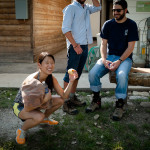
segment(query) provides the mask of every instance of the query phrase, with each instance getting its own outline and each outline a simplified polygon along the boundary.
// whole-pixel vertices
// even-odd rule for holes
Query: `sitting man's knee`
[[[118,78],[122,79],[126,79],[128,76],[122,71],[120,71],[118,75]]]

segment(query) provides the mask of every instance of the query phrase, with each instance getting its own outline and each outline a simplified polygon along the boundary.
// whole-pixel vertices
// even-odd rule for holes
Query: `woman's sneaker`
[[[25,131],[24,131],[21,129],[17,129],[16,134],[16,142],[19,144],[25,144]]]
[[[47,118],[47,119],[44,120],[40,123],[45,123],[51,125],[57,125],[59,122],[55,120]]]

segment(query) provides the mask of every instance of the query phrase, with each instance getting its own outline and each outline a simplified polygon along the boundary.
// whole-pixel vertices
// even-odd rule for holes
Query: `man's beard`
[[[122,16],[121,14],[119,18],[116,18],[116,20],[120,21],[121,20],[125,17],[125,13],[122,14]]]
[[[84,4],[86,0],[77,0],[80,4]]]

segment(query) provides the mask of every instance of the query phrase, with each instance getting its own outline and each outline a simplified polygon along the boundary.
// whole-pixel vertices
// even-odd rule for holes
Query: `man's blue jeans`
[[[127,96],[128,79],[128,75],[132,66],[132,60],[129,58],[127,58],[127,59],[123,61],[115,72],[116,72],[116,77],[117,85],[115,90],[115,94],[117,99],[125,99]],[[89,78],[90,86],[91,90],[95,92],[99,92],[101,89],[101,85],[100,78],[101,78],[105,75],[110,71],[109,69],[105,68],[104,64],[102,63],[102,59],[99,59],[95,65],[90,71],[89,74]],[[107,60],[109,60],[113,62],[119,59],[120,57],[121,56],[112,55],[108,55]]]
[[[78,73],[78,79],[79,79],[82,73],[84,66],[85,65],[88,54],[88,45],[80,45],[83,51],[82,54],[77,54],[74,49],[72,45],[71,44],[68,50],[67,56],[68,58],[66,72],[63,80],[68,83],[69,83],[69,78],[68,69],[72,68],[76,70]]]

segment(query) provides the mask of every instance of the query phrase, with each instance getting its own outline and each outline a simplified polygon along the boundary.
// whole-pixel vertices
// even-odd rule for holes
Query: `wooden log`
[[[15,8],[1,8],[0,10],[0,14],[15,14]]]
[[[139,86],[143,86],[150,87],[150,73],[141,73],[137,72],[137,73],[130,72],[129,75],[128,85]],[[109,75],[109,79],[111,83],[116,83],[116,76],[115,72],[110,72]]]
[[[59,38],[59,39],[43,40],[41,41],[35,41],[35,47],[38,46],[47,45],[51,44],[52,45],[57,43],[58,45],[61,44],[62,41],[64,44],[64,39]]]
[[[61,30],[61,25],[53,26],[55,25],[50,26],[52,25],[36,25],[35,27],[34,25],[34,30],[41,31],[46,31],[46,32],[50,30],[53,30],[51,31],[56,30]]]
[[[21,42],[19,41],[26,42],[30,42],[31,39],[30,36],[25,36],[27,37],[23,36],[0,36],[0,42]]]
[[[31,24],[31,20],[0,20],[0,25],[20,25],[22,24],[26,25],[26,24],[30,25]]]
[[[1,4],[3,2],[15,2],[15,0],[0,0]]]
[[[62,21],[63,20],[63,16],[56,16],[48,14],[34,14],[34,19],[41,20],[41,21],[44,20],[51,19],[49,20]]]
[[[7,46],[0,46],[0,56],[3,52],[4,53],[8,54],[6,53],[12,53],[13,54],[17,53],[30,52],[31,50],[31,46],[29,47],[22,46],[18,47],[20,46],[13,48],[15,47],[10,46],[6,47]]]
[[[21,42],[0,42],[0,46],[9,47],[11,46],[12,47],[15,49],[15,47],[22,47],[20,46],[25,47],[31,47],[31,42],[30,41],[28,42],[23,42],[19,41]]]
[[[2,8],[14,8],[15,6],[15,2],[13,1],[9,1],[11,2],[0,2],[1,9]]]
[[[43,5],[48,5],[52,7],[56,6],[54,7],[58,8],[59,7],[63,8],[67,5],[71,3],[71,0],[67,0],[66,2],[61,0],[56,0],[58,1],[54,0],[34,0],[34,6],[38,6],[41,7]]]
[[[60,25],[62,24],[58,21],[51,20],[47,19],[49,20],[41,20],[43,21],[39,20],[34,20],[34,24],[39,25],[55,25],[53,26],[57,25],[55,26]]]
[[[30,36],[30,31],[0,31],[0,35],[3,36],[13,36],[11,35],[16,36]]]
[[[0,19],[16,19],[16,15],[14,14],[0,14]]]
[[[146,73],[150,73],[150,68],[136,68],[132,67],[130,72],[135,72]]]
[[[56,33],[54,34],[50,35],[52,34],[48,35],[44,36],[45,35],[41,36],[43,35],[39,36],[35,36],[34,39],[36,41],[44,41],[46,38],[48,40],[61,38],[64,39],[65,42],[65,36],[61,33]]]
[[[30,25],[0,25],[0,30],[4,30],[8,31],[9,30],[14,30],[12,31],[17,30],[30,30]]]

